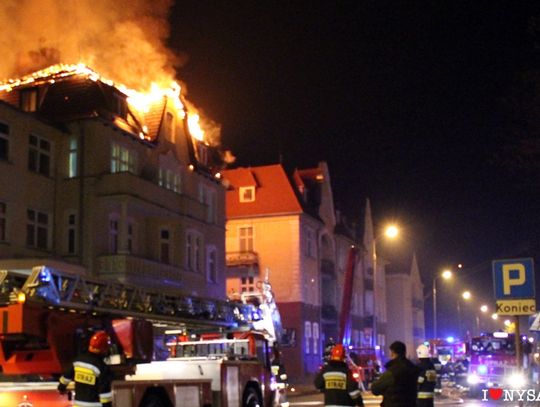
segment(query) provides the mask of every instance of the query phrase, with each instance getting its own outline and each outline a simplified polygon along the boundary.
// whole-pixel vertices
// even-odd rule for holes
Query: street
[[[437,406],[453,406],[476,407],[483,407],[502,406],[509,407],[518,406],[518,403],[504,402],[484,401],[477,399],[449,399],[437,398],[435,404]],[[323,406],[323,398],[322,394],[310,393],[312,394],[296,395],[289,395],[290,406],[300,407],[305,406]],[[367,406],[379,406],[382,399],[383,398],[370,395],[371,394],[364,394],[364,404]],[[526,402],[524,405],[527,406]]]

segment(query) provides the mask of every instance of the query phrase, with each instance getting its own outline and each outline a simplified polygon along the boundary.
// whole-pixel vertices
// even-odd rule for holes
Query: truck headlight
[[[480,380],[477,374],[469,374],[467,378],[467,382],[470,384],[478,384]]]
[[[527,383],[525,376],[521,373],[514,373],[508,377],[506,381],[510,388],[519,388],[524,387]]]

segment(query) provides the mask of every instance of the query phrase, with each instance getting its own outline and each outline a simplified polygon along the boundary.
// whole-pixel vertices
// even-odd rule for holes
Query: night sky
[[[281,159],[287,168],[315,166],[321,159],[328,162],[337,206],[352,221],[362,223],[365,199],[370,198],[376,226],[394,218],[404,229],[400,245],[381,245],[381,251],[395,265],[410,261],[410,253],[416,251],[426,287],[431,287],[432,275],[444,267],[464,264],[458,284],[468,287],[487,301],[492,299],[491,262],[494,258],[535,257],[540,251],[540,186],[534,176],[501,161],[515,161],[507,152],[515,122],[509,114],[509,102],[517,81],[525,72],[539,68],[540,41],[533,29],[540,27],[540,9],[535,1],[327,1],[177,1],[172,12],[170,46],[186,57],[177,75],[188,85],[188,98],[222,126],[222,142],[237,158],[235,165],[258,165],[276,163]],[[451,324],[452,307],[439,306]],[[454,304],[455,294],[447,292],[440,299]]]

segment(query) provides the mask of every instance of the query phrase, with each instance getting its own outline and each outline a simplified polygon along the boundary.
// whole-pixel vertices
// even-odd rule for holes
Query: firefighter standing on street
[[[103,359],[108,354],[111,343],[111,339],[107,333],[103,331],[98,331],[91,337],[88,348],[88,352],[80,355],[75,359],[72,366],[59,380],[58,390],[61,394],[65,394],[69,383],[75,381],[75,398],[73,407],[112,407],[112,399],[111,386],[112,376],[110,371]]]
[[[337,344],[332,349],[328,363],[323,365],[316,377],[314,383],[315,387],[324,393],[324,400],[325,406],[341,407],[354,406],[364,406],[363,401],[359,387],[357,382],[353,379],[352,374],[345,361],[345,351],[343,345]]]
[[[430,358],[428,346],[424,345],[420,345],[417,349],[417,355],[420,361],[418,365],[420,372],[418,380],[417,407],[434,407],[434,395],[437,378],[437,374],[434,364]]]
[[[275,399],[274,404],[277,407],[289,407],[289,403],[287,397],[286,390],[288,386],[288,379],[286,371],[284,366],[281,360],[281,353],[276,344],[273,349],[271,365],[271,370],[275,381],[276,387]]]

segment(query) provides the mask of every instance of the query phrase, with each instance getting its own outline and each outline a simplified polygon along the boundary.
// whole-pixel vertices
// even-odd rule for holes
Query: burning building
[[[80,268],[83,272],[151,286],[167,287],[218,298],[225,295],[224,256],[225,236],[224,189],[221,184],[219,172],[223,166],[222,155],[218,145],[206,133],[198,115],[182,96],[177,84],[165,88],[155,85],[146,93],[134,91],[104,78],[84,65],[63,65],[59,64],[0,84],[0,268],[26,267],[45,262],[64,268]]]

